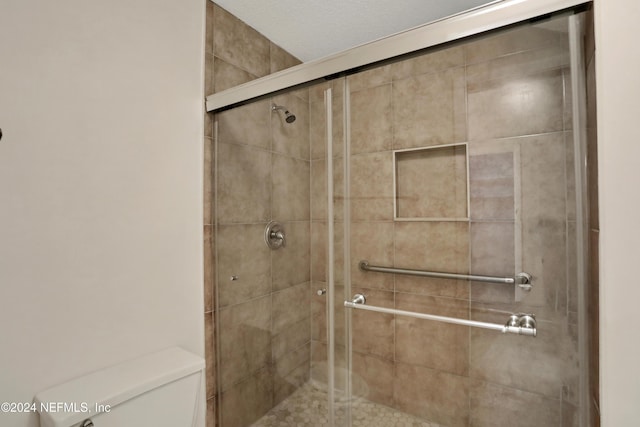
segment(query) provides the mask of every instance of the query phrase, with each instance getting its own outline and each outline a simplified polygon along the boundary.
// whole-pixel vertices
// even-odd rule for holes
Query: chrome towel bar
[[[511,315],[505,325],[441,316],[388,308],[366,305],[366,297],[361,294],[356,294],[352,301],[344,301],[344,306],[348,308],[358,309],[389,314],[400,315],[421,319],[480,328],[494,330],[502,332],[535,337],[537,334],[537,325],[535,315],[531,314],[520,313]]]
[[[491,283],[514,284],[526,291],[530,291],[532,287],[531,281],[532,277],[527,273],[523,272],[519,273],[514,277],[500,277],[477,275],[470,275],[419,270],[389,267],[377,266],[370,265],[367,260],[361,260],[359,263],[360,270],[365,271],[398,274],[411,275],[425,277],[468,280]]]

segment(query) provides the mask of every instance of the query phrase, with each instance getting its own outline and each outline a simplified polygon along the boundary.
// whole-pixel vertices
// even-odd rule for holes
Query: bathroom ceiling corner
[[[215,0],[216,3],[304,62],[308,62],[393,34],[495,1],[489,0],[351,0],[346,1],[334,0],[281,0],[275,1],[253,0]]]

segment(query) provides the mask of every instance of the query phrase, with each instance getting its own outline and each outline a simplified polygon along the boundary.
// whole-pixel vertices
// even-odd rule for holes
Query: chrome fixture
[[[272,104],[271,109],[273,111],[283,110],[285,117],[285,121],[288,123],[292,123],[296,120],[296,116],[288,111],[286,107],[282,106],[279,106],[275,104]]]
[[[325,289],[318,289],[316,293],[317,293],[318,296],[321,296],[326,294],[327,290]]]
[[[94,425],[94,424],[91,419],[85,419],[80,425],[80,427],[93,427]]]
[[[275,221],[271,221],[265,229],[264,236],[265,242],[270,249],[278,249],[285,246],[285,231],[283,226],[279,223]]]
[[[389,267],[375,266],[369,265],[369,261],[363,260],[359,262],[359,270],[366,271],[410,275],[425,277],[468,280],[491,283],[514,284],[526,291],[532,290],[532,276],[526,272],[519,273],[514,277],[500,277],[476,275],[457,274],[453,273],[435,272],[419,270]]]
[[[355,294],[351,302],[351,304],[363,305],[366,304],[366,296],[362,294]],[[347,306],[347,302],[345,302],[345,306]]]
[[[360,294],[355,294],[352,301],[344,301],[345,307],[389,314],[401,315],[426,320],[438,321],[440,322],[494,330],[504,333],[510,333],[535,337],[537,334],[537,324],[535,319],[535,315],[522,313],[511,315],[505,325],[447,317],[388,308],[366,305],[366,299],[364,295]]]
[[[231,281],[237,281],[239,279],[237,275],[232,275],[230,278]]]
[[[519,327],[527,329],[536,329],[537,323],[535,317],[535,315],[531,314],[521,313],[516,314],[512,314],[509,319],[505,325],[505,327]]]

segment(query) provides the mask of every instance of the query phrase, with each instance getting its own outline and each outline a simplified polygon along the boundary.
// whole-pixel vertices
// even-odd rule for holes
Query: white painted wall
[[[0,128],[5,132],[0,144],[0,401],[31,401],[37,391],[106,366],[176,344],[203,356],[202,281],[202,133],[204,0],[111,0],[107,2],[80,0],[1,0],[0,5]],[[31,414],[0,414],[2,427],[37,426],[37,417]]]
[[[640,345],[637,316],[640,299],[640,284],[637,271],[640,263],[640,131],[640,51],[638,47],[638,23],[640,19],[640,3],[636,0],[595,0],[596,57],[598,125],[600,224],[600,282],[601,404],[602,426],[607,427],[636,426],[640,424]]]

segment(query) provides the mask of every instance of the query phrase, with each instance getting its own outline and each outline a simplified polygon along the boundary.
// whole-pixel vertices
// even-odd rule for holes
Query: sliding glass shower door
[[[584,186],[575,159],[582,149],[574,114],[573,80],[585,72],[575,55],[580,46],[569,44],[580,18],[563,16],[507,29],[391,62],[346,77],[348,132],[346,141],[348,212],[347,306],[350,413],[352,425],[529,426],[579,426],[581,393],[585,385],[584,308],[581,304],[583,256],[579,249],[579,230],[585,220],[575,194]]]
[[[579,17],[562,16],[503,30],[432,49],[217,113],[215,131],[215,247],[218,426],[233,426],[580,426],[586,383],[583,234],[582,121],[576,114],[580,88]]]

